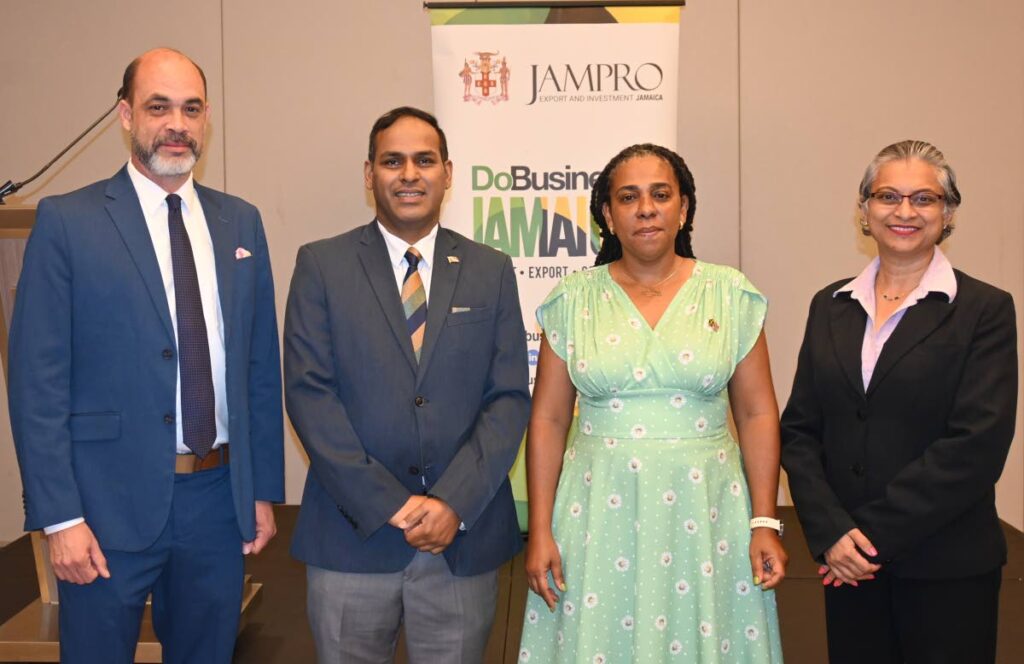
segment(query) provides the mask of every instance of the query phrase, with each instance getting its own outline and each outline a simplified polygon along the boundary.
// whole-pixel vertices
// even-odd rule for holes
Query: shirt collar
[[[953,302],[957,293],[957,282],[952,266],[940,248],[936,246],[931,260],[917,287],[906,296],[905,301],[918,301],[933,292],[945,294],[949,302]],[[874,303],[874,286],[881,261],[876,256],[859,275],[833,293],[833,297],[844,292],[850,292],[851,298],[864,303]]]
[[[391,233],[377,220],[377,225],[385,241],[390,260],[394,268],[404,267],[405,255],[410,246],[407,242]],[[439,224],[435,224],[427,235],[411,245],[418,250],[421,256],[420,262],[425,269],[430,269],[433,258]]]
[[[129,159],[127,166],[127,171],[140,202],[144,214],[148,215],[160,210],[162,205],[166,204],[167,192],[157,184],[140,172]],[[184,211],[196,210],[196,199],[197,195],[194,184],[193,175],[190,173],[186,181],[175,193],[181,197]]]

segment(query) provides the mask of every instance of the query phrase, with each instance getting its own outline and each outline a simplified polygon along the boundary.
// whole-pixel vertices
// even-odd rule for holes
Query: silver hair
[[[882,149],[867,166],[859,188],[859,200],[862,211],[866,213],[867,200],[870,196],[872,186],[882,165],[892,161],[918,159],[935,167],[938,181],[943,190],[944,198],[944,216],[949,219],[963,201],[957,186],[955,173],[939,149],[926,141],[914,140],[905,140],[890,145]]]

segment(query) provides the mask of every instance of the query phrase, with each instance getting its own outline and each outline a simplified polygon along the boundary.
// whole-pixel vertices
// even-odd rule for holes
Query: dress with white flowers
[[[749,550],[750,503],[740,452],[727,427],[727,385],[738,362],[751,350],[763,326],[767,302],[743,274],[732,268],[699,262],[653,330],[603,266],[569,275],[555,288],[538,310],[538,319],[554,352],[565,361],[579,396],[578,428],[566,449],[554,507],[553,532],[561,553],[567,589],[553,614],[533,592],[527,604],[519,661],[535,663],[617,664],[631,662],[782,662],[775,595],[752,584]]]

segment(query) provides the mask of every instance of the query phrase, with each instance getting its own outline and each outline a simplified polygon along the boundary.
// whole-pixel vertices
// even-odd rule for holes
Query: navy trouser
[[[87,663],[106,664],[133,662],[146,597],[153,593],[152,612],[154,628],[163,648],[163,662],[170,664],[230,663],[239,622],[244,569],[241,540],[233,504],[228,466],[176,476],[171,513],[163,532],[151,546],[141,552],[124,552],[103,549],[111,576],[83,586],[59,581],[61,661],[67,664]]]

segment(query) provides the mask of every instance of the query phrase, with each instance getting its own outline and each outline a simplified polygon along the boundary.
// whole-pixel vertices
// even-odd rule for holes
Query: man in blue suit
[[[276,531],[271,503],[283,501],[283,434],[274,293],[264,232],[258,211],[242,200],[193,183],[192,170],[201,153],[209,111],[205,78],[199,67],[178,51],[158,49],[142,54],[126,69],[118,112],[133,146],[130,162],[113,177],[65,195],[42,199],[26,250],[10,337],[10,413],[24,487],[27,530],[46,529],[53,568],[59,580],[61,656],[63,662],[133,662],[145,600],[152,593],[153,622],[166,662],[230,662],[240,613],[244,553],[259,553]]]
[[[291,551],[307,565],[309,615],[320,662],[381,662],[391,660],[403,621],[411,663],[481,662],[496,605],[496,569],[522,548],[508,476],[528,419],[529,402],[526,342],[513,267],[509,257],[437,225],[452,171],[444,135],[433,115],[404,106],[379,117],[371,132],[364,182],[375,198],[376,219],[366,226],[300,248],[291,285],[285,327],[286,406],[311,462]]]

